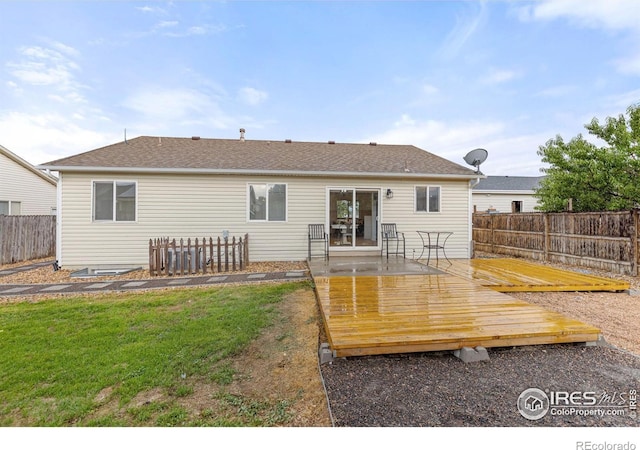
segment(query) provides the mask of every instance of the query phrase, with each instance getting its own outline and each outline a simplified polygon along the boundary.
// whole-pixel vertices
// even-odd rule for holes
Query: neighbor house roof
[[[486,178],[481,180],[473,189],[474,192],[494,191],[511,192],[518,192],[523,191],[532,192],[539,187],[539,183],[545,177],[541,176],[537,177],[515,176],[489,176]]]
[[[3,155],[17,164],[28,170],[54,186],[56,186],[58,179],[54,176],[43,171],[38,169],[28,162],[6,148],[0,145],[0,155]]]
[[[42,168],[58,171],[104,172],[110,171],[169,173],[224,173],[313,175],[360,176],[417,177],[426,175],[469,179],[479,177],[474,171],[411,145],[394,145],[335,143],[277,141],[160,137],[142,136],[84,153],[43,164]]]

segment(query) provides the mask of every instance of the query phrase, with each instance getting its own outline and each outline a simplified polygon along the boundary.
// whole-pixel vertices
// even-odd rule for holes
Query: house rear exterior
[[[56,190],[57,178],[38,169],[17,155],[0,145],[0,215],[50,215],[56,213]]]
[[[157,237],[185,238],[250,235],[250,261],[285,261],[306,260],[308,224],[323,224],[330,235],[330,255],[379,255],[381,250],[379,223],[393,222],[406,236],[407,258],[420,255],[423,245],[416,230],[446,230],[454,233],[448,242],[447,253],[450,257],[469,257],[471,235],[471,182],[479,176],[471,170],[413,146],[277,141],[154,137],[144,136],[45,164],[43,168],[59,171],[58,261],[65,268],[149,267],[148,241]]]

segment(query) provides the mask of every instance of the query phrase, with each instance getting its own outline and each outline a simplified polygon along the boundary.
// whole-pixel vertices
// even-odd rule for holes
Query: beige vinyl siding
[[[20,215],[48,215],[52,214],[52,209],[56,209],[56,186],[46,181],[31,171],[0,153],[0,201],[20,202]]]
[[[499,191],[494,193],[481,192],[473,192],[472,198],[473,204],[477,212],[484,212],[491,208],[495,209],[497,212],[508,213],[512,213],[511,205],[512,201],[522,201],[523,205],[522,212],[533,212],[538,204],[537,198],[531,193],[504,193]]]
[[[309,177],[126,174],[80,174],[64,173],[61,201],[62,215],[60,264],[67,268],[123,266],[148,266],[148,239],[157,237],[196,238],[222,236],[223,230],[228,230],[230,236],[242,236],[247,232],[250,237],[250,257],[252,261],[280,261],[303,260],[307,258],[307,225],[311,223],[326,223],[326,207],[328,187],[339,187],[381,189],[382,221],[398,223],[398,228],[407,233],[407,254],[410,258],[415,248],[419,255],[420,241],[415,229],[446,229],[454,232],[449,256],[467,257],[469,229],[468,212],[468,182],[424,182],[431,185],[441,186],[441,213],[415,213],[414,188],[416,181],[394,181]],[[92,181],[135,181],[137,185],[137,221],[133,223],[120,222],[98,223],[92,221]],[[249,183],[281,183],[287,185],[287,222],[253,222],[248,220],[247,200]],[[386,199],[385,194],[387,187],[394,191],[394,199]]]

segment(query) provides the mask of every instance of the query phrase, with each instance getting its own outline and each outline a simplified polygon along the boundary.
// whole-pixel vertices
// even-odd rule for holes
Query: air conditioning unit
[[[199,255],[196,254],[196,250],[195,248],[180,250],[182,249],[177,249],[169,248],[168,251],[168,270],[170,274],[180,274],[184,269],[184,273],[189,273],[190,269],[192,273],[203,269],[204,263],[201,251]]]

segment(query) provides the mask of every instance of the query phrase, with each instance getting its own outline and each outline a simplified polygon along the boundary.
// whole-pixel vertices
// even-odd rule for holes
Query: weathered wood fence
[[[35,259],[55,256],[56,248],[56,216],[52,215],[24,216],[0,215],[0,264],[8,264]]]
[[[499,214],[473,213],[473,250],[528,258],[537,260],[562,263],[604,270],[621,274],[638,276],[638,256],[639,210],[630,211],[585,213],[531,213]]]
[[[180,239],[158,238],[149,240],[149,271],[152,276],[163,276],[198,274],[243,270],[249,261],[248,233],[242,237],[225,238],[193,239]]]

